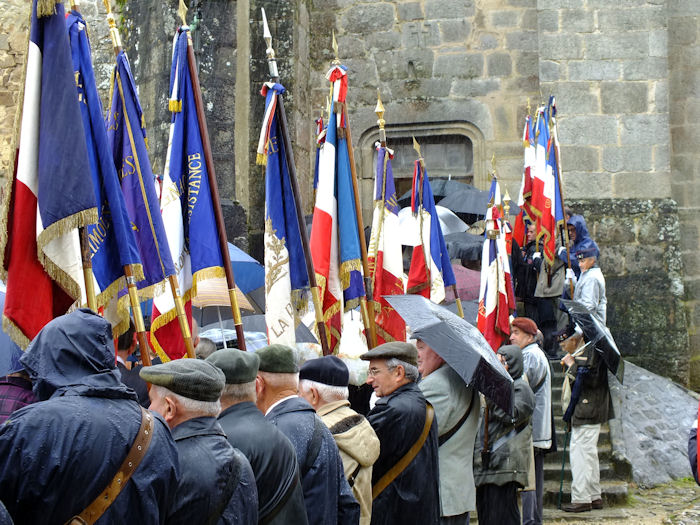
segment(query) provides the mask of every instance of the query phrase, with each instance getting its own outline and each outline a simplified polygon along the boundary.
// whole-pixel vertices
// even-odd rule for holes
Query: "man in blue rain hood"
[[[178,462],[176,448],[167,426],[159,416],[142,413],[135,392],[123,384],[116,369],[111,326],[108,322],[88,309],[81,309],[55,319],[45,326],[28,347],[21,361],[34,383],[33,390],[40,402],[17,410],[0,428],[0,495],[15,523],[63,524],[86,509],[115,478],[141,429],[142,417],[152,423],[150,443],[133,473],[114,500],[98,518],[96,523],[164,523],[167,511],[174,501],[178,480]]]

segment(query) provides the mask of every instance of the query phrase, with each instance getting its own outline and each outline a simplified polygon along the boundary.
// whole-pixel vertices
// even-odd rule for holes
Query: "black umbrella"
[[[561,299],[561,302],[567,309],[572,321],[580,327],[587,342],[591,342],[600,353],[607,367],[618,379],[621,383],[624,373],[624,362],[613,338],[606,326],[584,305],[577,301]]]
[[[435,304],[420,295],[383,296],[411,328],[413,336],[424,341],[452,367],[468,385],[473,385],[487,397],[508,413],[512,414],[513,402],[513,380],[498,359],[488,343],[478,329],[445,308]]]
[[[464,319],[472,325],[476,327],[477,326],[478,308],[478,300],[470,300],[466,301],[461,301],[462,309],[463,309]],[[448,304],[442,305],[445,308],[456,315],[458,315],[458,310],[456,302],[453,302]]]
[[[453,180],[437,178],[429,180],[435,201],[436,205],[440,199],[452,193],[460,191],[480,191],[468,184]],[[400,196],[397,202],[400,208],[403,208],[411,205],[411,190],[409,190]],[[485,212],[481,210],[482,216]]]
[[[480,260],[482,254],[484,239],[484,235],[476,235],[466,232],[449,233],[444,236],[447,249],[450,259],[463,259],[471,261],[475,261]]]

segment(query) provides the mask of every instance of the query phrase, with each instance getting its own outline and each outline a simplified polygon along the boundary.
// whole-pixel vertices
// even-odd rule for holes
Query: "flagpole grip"
[[[238,346],[240,350],[246,350],[245,338],[241,337],[243,333],[240,312],[235,294],[235,281],[229,253],[224,220],[221,206],[213,159],[206,121],[201,90],[196,69],[196,64],[191,37],[188,32],[187,37],[188,41],[187,52],[188,63],[198,119],[199,127],[213,206],[218,233],[219,245],[229,293],[231,307],[236,331],[239,335]]]
[[[464,314],[462,305],[461,300],[457,294],[457,290],[456,285],[452,285],[453,292],[455,297],[455,302],[456,302],[458,314],[460,318],[464,319]]]
[[[194,350],[190,329],[187,318],[179,288],[179,284],[175,275],[170,275],[168,278],[176,309],[177,316],[180,329],[186,349],[187,356],[191,359],[196,357]]]
[[[124,265],[123,270],[127,284],[127,289],[130,301],[133,316],[142,359],[144,366],[151,366],[150,353],[150,347],[146,337],[145,327],[143,315],[137,293],[137,288],[132,265]]]
[[[320,342],[324,356],[329,355],[330,353],[328,341],[327,327],[323,320],[322,313],[322,305],[320,297],[320,293],[318,288],[315,284],[311,289],[316,321]]]
[[[86,297],[88,308],[95,312],[98,311],[92,269],[91,254],[87,234],[87,228],[83,226],[79,228],[79,234],[84,281],[85,281]]]

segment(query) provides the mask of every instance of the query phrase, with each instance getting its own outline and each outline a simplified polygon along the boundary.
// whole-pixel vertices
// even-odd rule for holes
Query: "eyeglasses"
[[[373,377],[377,376],[380,372],[393,370],[396,367],[392,367],[390,368],[383,369],[373,368],[369,368],[368,371],[368,377]]]

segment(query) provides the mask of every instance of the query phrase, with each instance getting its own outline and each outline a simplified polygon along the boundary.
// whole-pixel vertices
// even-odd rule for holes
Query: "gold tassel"
[[[257,165],[266,166],[267,164],[267,155],[266,155],[262,153],[257,153],[256,159],[256,163]]]
[[[182,101],[180,100],[173,99],[169,99],[168,103],[168,107],[169,111],[174,113],[181,112],[182,110]]]
[[[51,16],[57,13],[55,9],[56,4],[62,3],[62,0],[37,0],[37,16],[38,18]]]

